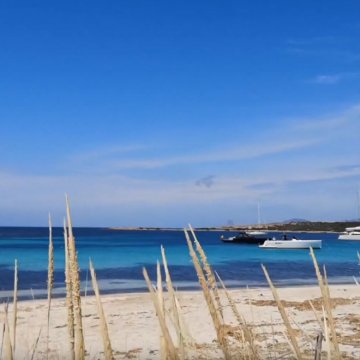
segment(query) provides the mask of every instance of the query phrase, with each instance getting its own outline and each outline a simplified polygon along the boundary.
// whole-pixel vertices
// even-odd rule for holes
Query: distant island
[[[301,220],[299,221],[287,221],[279,223],[273,223],[260,225],[246,226],[242,226],[238,227],[234,226],[230,227],[222,227],[223,230],[244,230],[251,229],[272,231],[295,232],[334,232],[338,233],[344,231],[346,227],[352,227],[359,226],[360,221],[340,221],[334,222],[312,221]]]
[[[360,220],[356,221],[341,221],[333,222],[313,221],[309,221],[301,219],[292,219],[282,222],[257,225],[232,225],[208,227],[196,227],[195,231],[230,231],[255,230],[275,231],[286,232],[334,232],[338,233],[344,231],[346,227],[352,227],[359,226]],[[111,227],[110,230],[123,231],[179,231],[183,228],[170,227],[166,228],[158,227]]]

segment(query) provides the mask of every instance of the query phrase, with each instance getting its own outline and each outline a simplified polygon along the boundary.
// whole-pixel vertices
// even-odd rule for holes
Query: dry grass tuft
[[[74,320],[74,311],[72,291],[71,270],[70,265],[68,243],[68,238],[66,225],[66,221],[64,219],[64,238],[65,260],[65,273],[66,295],[67,319],[67,323],[69,338],[70,360],[75,360],[75,350],[74,345],[75,347]]]
[[[14,270],[14,281],[13,300],[13,337],[12,335],[13,353],[13,354],[15,358],[16,344],[16,338],[17,318],[17,307],[18,287],[18,264],[17,259],[15,259]]]
[[[161,245],[161,252],[163,264],[165,275],[165,279],[169,296],[170,298],[171,307],[170,307],[173,318],[173,322],[177,333],[179,347],[181,352],[184,353],[187,346],[192,346],[194,342],[190,334],[185,322],[179,302],[178,298],[177,298],[168,267],[165,250]]]
[[[151,282],[147,272],[145,268],[143,268],[143,275],[145,279],[149,292],[150,292],[152,301],[154,305],[159,322],[161,330],[165,343],[165,347],[167,350],[167,355],[169,359],[178,360],[180,359],[179,355],[175,347],[173,342],[168,328],[166,322],[161,303],[160,304],[159,298],[156,293]]]
[[[89,264],[93,289],[95,293],[98,313],[100,320],[101,329],[101,333],[103,341],[105,359],[108,360],[113,360],[113,351],[111,345],[108,329],[107,324],[100,297],[100,294],[96,277],[96,274],[91,260],[90,259]]]
[[[259,355],[258,348],[255,343],[255,335],[252,330],[252,329],[247,323],[243,315],[239,311],[236,304],[219,275],[216,273],[219,281],[224,291],[230,305],[233,314],[238,323],[239,328],[242,335],[242,337],[238,338],[239,341],[244,353],[247,355],[246,358],[251,359],[258,359]]]
[[[54,281],[54,249],[53,245],[52,226],[51,217],[49,213],[49,240],[48,261],[48,272],[47,291],[48,289],[47,296],[48,305],[47,310],[48,308],[47,315],[47,345],[46,356],[48,359],[49,351],[49,335],[50,323],[51,301],[52,292]]]
[[[271,290],[274,298],[276,302],[283,321],[285,325],[289,339],[290,342],[295,355],[297,359],[302,359],[302,355],[296,338],[296,334],[290,323],[289,319],[286,313],[285,308],[281,301],[277,291],[271,280],[271,279],[264,265],[261,265]]]
[[[189,250],[198,278],[200,284],[208,307],[214,326],[217,336],[218,343],[223,352],[225,359],[231,359],[233,358],[231,346],[227,338],[226,327],[227,327],[224,321],[221,302],[214,274],[207,260],[205,253],[200,244],[194,232],[191,227],[191,231],[197,251],[196,253],[189,235],[185,228],[184,231]],[[236,352],[240,351],[236,348]],[[241,340],[240,345],[243,343]]]
[[[10,331],[8,319],[8,304],[5,305],[4,314],[4,335],[3,335],[5,359],[8,360],[12,360],[13,358],[13,352],[10,335]]]
[[[200,284],[212,319],[215,329],[217,335],[217,339],[226,359],[231,359],[231,355],[229,350],[229,346],[225,335],[223,329],[223,318],[220,312],[215,305],[214,294],[209,286],[202,267],[198,256],[194,249],[193,244],[186,229],[184,231],[190,253],[198,278]]]
[[[69,253],[70,273],[71,285],[73,308],[74,318],[75,358],[77,360],[84,360],[85,356],[85,348],[83,331],[82,316],[81,302],[79,269],[74,235],[73,235],[71,214],[70,211],[70,205],[68,197],[66,195],[67,225],[68,223],[68,247]]]
[[[337,338],[335,321],[332,314],[332,307],[330,293],[327,281],[326,271],[324,267],[324,278],[322,275],[319,268],[314,252],[312,248],[310,248],[310,254],[313,261],[314,266],[320,289],[322,296],[323,302],[324,324],[324,328],[329,335],[325,334],[326,341],[328,344],[329,354],[331,354],[334,359],[340,359],[341,355]]]
[[[204,269],[206,274],[207,280],[214,295],[215,300],[217,305],[217,310],[219,315],[223,320],[223,316],[222,307],[215,277],[210,265],[208,262],[206,255],[200,243],[197,238],[193,229],[191,225],[189,223],[189,228],[194,240],[195,246],[196,244],[196,249],[200,257],[202,263],[203,269]]]
[[[308,311],[312,310],[312,306],[315,310],[322,311],[323,301],[322,297],[318,297],[310,301],[306,300],[307,301],[286,301],[282,300],[283,305],[286,307],[290,307],[296,310],[301,311]],[[356,299],[342,298],[332,298],[331,305],[334,310],[337,306],[344,305],[355,304],[357,303]],[[276,300],[253,300],[252,303],[255,306],[277,306]]]

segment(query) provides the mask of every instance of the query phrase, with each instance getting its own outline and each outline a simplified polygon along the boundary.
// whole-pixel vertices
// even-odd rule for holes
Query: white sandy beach
[[[101,296],[108,324],[115,359],[160,359],[160,329],[150,295],[146,293],[139,294],[122,294]],[[275,353],[285,358],[291,358],[291,350],[284,336],[285,329],[270,290],[266,288],[230,290],[240,311],[254,328],[263,359],[274,358]],[[336,322],[338,335],[345,358],[360,358],[360,287],[353,285],[335,285],[330,287],[334,306],[333,312]],[[222,354],[216,345],[214,328],[202,293],[198,291],[192,292],[179,292],[178,295],[188,329],[197,347],[190,351],[193,358],[202,358],[207,359],[222,358]],[[16,359],[29,359],[40,330],[41,333],[35,356],[36,360],[44,358],[46,343],[47,304],[46,300],[19,301],[18,308],[18,320],[16,354]],[[314,314],[306,300],[313,299],[316,307],[316,298],[320,298],[320,291],[318,287],[279,288],[279,293],[296,330],[303,349],[313,350],[316,336],[320,329]],[[68,336],[66,322],[67,315],[64,299],[54,299],[52,303],[50,337],[50,359],[69,359]],[[94,297],[82,298],[83,322],[87,359],[99,359],[103,358],[98,316]],[[227,305],[224,310],[226,323],[231,326],[237,326]],[[10,328],[12,323],[12,305],[9,309]],[[321,308],[317,312],[321,317]]]

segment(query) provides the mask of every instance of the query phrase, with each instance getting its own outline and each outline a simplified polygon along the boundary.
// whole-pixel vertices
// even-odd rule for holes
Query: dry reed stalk
[[[167,261],[165,253],[165,250],[161,244],[161,251],[162,259],[165,275],[165,281],[167,286],[168,294],[169,292],[171,302],[174,302],[175,292],[174,288],[173,287],[171,277],[168,268]],[[160,269],[158,271],[158,276],[161,276],[161,273],[159,273]],[[177,313],[175,316],[175,319],[178,319]]]
[[[168,293],[170,298],[172,321],[175,328],[178,340],[179,354],[182,359],[186,357],[186,345],[192,345],[194,342],[189,332],[182,314],[181,306],[177,298],[175,290],[173,286],[172,281],[168,267],[165,250],[161,245],[161,251],[165,275],[165,279],[167,286]]]
[[[220,299],[220,297],[217,286],[216,279],[209,263],[208,262],[206,255],[201,245],[196,236],[191,224],[189,224],[189,228],[194,240],[195,246],[196,244],[196,249],[198,252],[200,256],[206,275],[208,281],[213,292],[214,292],[214,296],[220,316],[223,318],[222,305]]]
[[[51,302],[51,298],[54,280],[54,249],[53,244],[52,227],[51,216],[49,213],[49,238],[48,261],[48,270],[47,293],[48,306],[47,311],[47,341],[46,358],[48,358],[49,350],[49,336],[50,322]]]
[[[330,310],[331,316],[332,319],[332,305],[329,287],[328,285],[328,281],[326,269],[325,265],[323,265],[323,275],[324,273],[323,279],[324,283],[324,287],[328,301],[328,305]],[[336,335],[335,336],[336,343],[338,346],[337,341],[335,326],[334,320],[329,324],[333,324],[334,328],[333,330],[330,325],[330,329],[331,333]],[[337,358],[339,359],[341,358],[341,354],[339,349],[338,347],[339,353]],[[334,341],[330,342],[330,346],[334,346],[333,342]],[[329,357],[330,359],[331,355],[329,352]],[[327,335],[330,340],[330,337],[327,333]],[[332,335],[333,338],[334,335]]]
[[[288,314],[289,319],[298,329],[302,334],[305,339],[306,341],[307,339],[308,344],[312,346],[313,348],[313,340],[308,334],[302,325],[296,321],[294,317],[290,314]]]
[[[64,218],[64,238],[65,260],[65,272],[66,294],[67,320],[67,324],[69,336],[70,354],[70,360],[74,360],[75,356],[74,349],[75,340],[74,335],[74,316],[72,296],[72,289],[71,274],[69,257],[68,242],[68,237],[67,233],[66,222]]]
[[[96,277],[96,274],[91,260],[89,260],[89,265],[91,276],[93,289],[96,297],[97,308],[100,321],[101,329],[101,333],[103,341],[105,360],[113,360],[113,351],[111,345],[107,324],[102,304],[101,302],[100,293]]]
[[[4,347],[5,359],[8,360],[12,360],[13,358],[13,353],[10,335],[10,330],[8,320],[8,304],[5,305],[4,314],[4,323],[5,327],[4,334]]]
[[[177,333],[179,345],[180,349],[185,349],[186,344],[190,344],[194,342],[191,337],[187,328],[181,312],[181,308],[178,300],[173,286],[172,281],[168,267],[165,250],[161,245],[161,251],[163,264],[165,275],[165,279],[171,303],[171,306],[174,319],[174,325]]]
[[[330,329],[331,340],[331,344],[334,351],[334,359],[340,359],[341,355],[337,338],[336,331],[336,327],[334,319],[332,313],[331,301],[329,288],[327,283],[326,270],[325,273],[325,277],[323,277],[320,271],[314,252],[312,248],[310,248],[310,254],[312,258],[319,285],[323,300],[324,308],[327,316],[329,329]]]
[[[216,331],[218,342],[224,354],[226,360],[231,358],[226,338],[224,333],[223,320],[220,314],[215,305],[213,297],[211,292],[208,286],[204,273],[197,255],[195,251],[192,243],[186,229],[184,231],[189,250],[198,278],[200,284],[202,288],[205,299]]]
[[[291,358],[291,355],[295,355],[296,358],[296,355],[293,349],[293,347],[288,335],[288,334],[283,331],[281,331],[281,332],[287,343],[290,349],[289,354],[287,357]],[[281,358],[281,356],[277,355],[276,354],[276,359]]]
[[[37,348],[37,346],[39,342],[41,334],[42,328],[41,330],[40,328],[39,333],[34,344],[32,354],[30,359],[32,360],[34,359]]]
[[[284,323],[292,346],[291,347],[297,359],[302,359],[302,357],[298,343],[296,337],[294,330],[291,325],[288,317],[286,313],[285,308],[283,305],[277,292],[277,290],[273,284],[271,279],[267,271],[267,270],[263,264],[261,264],[264,273],[271,290],[274,298],[277,304],[278,308],[279,311]]]
[[[15,358],[16,342],[16,337],[17,317],[17,307],[18,287],[18,264],[17,259],[15,259],[14,270],[14,283],[13,302],[13,332],[12,336],[13,348],[13,354]]]
[[[331,346],[330,335],[328,326],[327,322],[325,309],[323,305],[322,307],[323,318],[324,324],[324,333],[326,346],[327,358],[330,360],[331,358]]]
[[[162,281],[161,270],[159,261],[157,261],[157,284],[156,289],[157,287],[157,293],[161,309],[162,309],[162,313],[165,314],[165,307],[163,295],[163,290]]]
[[[184,320],[182,316],[180,303],[179,302],[177,298],[175,292],[174,294],[173,313],[176,313],[178,316],[177,321],[179,325],[179,345],[180,355],[182,359],[186,359],[186,346],[191,346],[194,342],[191,336],[190,335]]]
[[[6,324],[3,324],[2,329],[2,333],[0,353],[0,359],[2,359],[3,346],[4,342],[5,325]]]
[[[159,322],[160,326],[166,345],[168,352],[169,358],[172,360],[179,360],[179,356],[174,345],[168,329],[162,309],[158,297],[155,292],[147,272],[145,268],[143,268],[143,275],[147,284],[151,297],[152,301],[154,305]]]
[[[324,329],[321,319],[318,314],[312,302],[311,301],[310,299],[309,301],[308,301],[311,307],[317,321],[324,335]]]
[[[272,335],[272,343],[271,340],[268,344],[268,347],[271,349],[272,353],[270,351],[271,358],[275,357],[274,356],[274,346],[276,343],[275,336],[275,332],[273,319],[272,314],[270,318],[270,319]]]
[[[157,261],[157,285],[156,285],[159,304],[162,314],[162,315],[165,319],[165,306],[163,294],[162,278],[161,274],[161,270],[159,261]],[[168,359],[168,351],[166,346],[166,342],[162,334],[160,336],[160,351],[161,359],[165,360]]]
[[[323,333],[324,332],[320,331],[317,336],[316,340],[315,349],[315,353],[314,360],[321,360],[322,345],[323,339]]]
[[[248,325],[245,319],[238,309],[234,300],[220,277],[216,271],[215,273],[224,291],[230,305],[232,311],[241,329],[243,336],[243,347],[245,342],[249,343],[245,348],[249,353],[248,357],[251,359],[258,359],[259,355],[257,347],[255,343],[255,337],[251,329]]]
[[[331,310],[332,308],[330,292],[328,284],[328,281],[326,269],[325,265],[323,265],[323,269],[324,277],[323,275],[324,283],[324,287],[326,292],[330,307]]]
[[[75,355],[75,360],[83,360],[85,356],[85,348],[83,332],[81,303],[80,284],[79,269],[74,234],[73,236],[72,222],[71,217],[69,200],[66,195],[66,210],[67,214],[68,234],[68,242],[69,256],[72,290],[72,297],[74,312]]]

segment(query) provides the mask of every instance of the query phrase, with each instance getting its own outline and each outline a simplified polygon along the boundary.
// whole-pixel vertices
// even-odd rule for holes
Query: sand
[[[139,294],[119,294],[101,296],[116,359],[160,359],[160,329],[149,293]],[[261,348],[261,357],[265,359],[279,357],[287,359],[292,357],[290,348],[284,335],[285,329],[269,288],[231,290],[239,310],[254,328],[257,343]],[[338,335],[344,358],[360,358],[360,287],[355,285],[335,285],[330,287],[334,308],[333,312],[336,322]],[[215,359],[224,357],[216,345],[214,328],[202,293],[198,291],[191,292],[179,292],[178,296],[189,332],[196,346],[189,353],[192,358]],[[303,350],[312,354],[315,340],[320,328],[307,300],[312,299],[320,317],[319,303],[316,299],[320,297],[320,291],[318,287],[279,288],[279,293],[296,330]],[[18,308],[18,321],[16,359],[30,359],[33,348],[40,331],[40,336],[34,359],[43,359],[46,348],[46,328],[47,304],[46,300],[19,301]],[[49,341],[50,359],[69,359],[65,299],[54,299],[52,303],[50,337]],[[87,359],[103,359],[99,322],[94,297],[82,298],[84,331]],[[230,332],[235,331],[237,325],[224,298],[224,313]],[[12,305],[9,309],[10,325],[12,320]],[[3,318],[3,308],[1,308],[1,318]],[[324,342],[323,349],[327,348]]]

